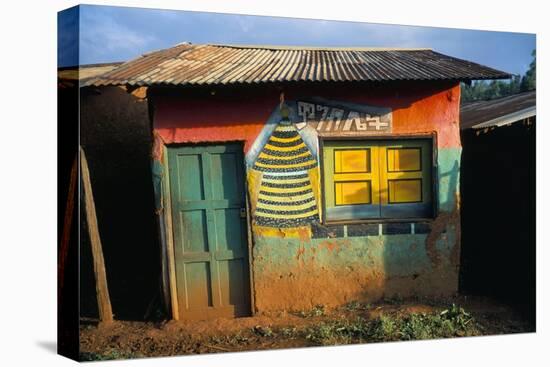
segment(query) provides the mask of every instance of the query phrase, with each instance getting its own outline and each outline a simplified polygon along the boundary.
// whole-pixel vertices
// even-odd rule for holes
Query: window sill
[[[321,225],[328,226],[348,225],[361,224],[373,224],[396,223],[408,223],[406,224],[415,223],[432,223],[434,220],[434,218],[374,218],[372,219],[353,220],[331,221],[327,221],[320,223]]]
[[[334,238],[357,237],[382,236],[391,235],[427,235],[432,231],[433,218],[410,218],[408,219],[392,219],[376,220],[348,221],[332,222],[324,225],[320,223],[312,228],[313,238]]]

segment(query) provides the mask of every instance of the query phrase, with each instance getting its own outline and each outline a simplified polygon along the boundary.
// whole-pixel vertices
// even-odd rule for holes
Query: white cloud
[[[110,55],[124,53],[134,54],[151,48],[154,44],[158,42],[157,38],[151,35],[144,35],[137,32],[118,22],[115,17],[105,12],[97,11],[89,11],[85,8],[81,8],[80,29],[80,46],[81,52],[84,56],[83,62],[86,63],[86,56],[91,55],[94,59],[101,58],[109,58]]]

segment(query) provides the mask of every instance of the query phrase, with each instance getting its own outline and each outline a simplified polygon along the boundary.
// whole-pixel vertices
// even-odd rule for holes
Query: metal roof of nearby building
[[[536,115],[536,91],[533,90],[496,99],[471,102],[465,104],[461,106],[460,115],[460,124],[462,130],[472,128],[476,129],[510,124]]]
[[[100,75],[110,71],[124,63],[122,62],[112,62],[110,63],[92,64],[69,67],[58,68],[58,78],[62,79],[71,80],[78,80],[84,81],[89,79]]]
[[[510,74],[471,62],[441,54],[428,49],[325,48],[319,47],[219,45],[195,45],[184,43],[170,48],[149,53],[121,65],[115,69],[93,79],[84,84],[96,86],[117,85],[145,86],[160,85],[171,85],[175,86],[190,85],[244,84],[278,82],[319,81],[382,81],[405,80],[453,80],[498,79],[509,78]]]
[[[110,71],[123,63],[121,62],[114,62],[112,63],[92,64],[58,68],[58,88],[73,88],[93,78]]]

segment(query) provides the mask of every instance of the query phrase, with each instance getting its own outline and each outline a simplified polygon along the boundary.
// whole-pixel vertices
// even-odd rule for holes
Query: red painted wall
[[[191,96],[186,98],[167,96],[159,99],[155,106],[154,127],[166,143],[241,141],[245,141],[245,151],[247,151],[260,132],[276,103],[269,100],[221,100],[217,98],[199,98]]]
[[[153,93],[154,115],[154,128],[166,143],[244,141],[246,153],[260,132],[271,113],[278,106],[280,92],[284,91],[286,99],[291,100],[306,97],[317,96],[333,100],[390,107],[393,111],[393,134],[412,134],[437,132],[439,148],[460,147],[459,124],[459,112],[460,90],[458,82],[392,82],[390,83],[356,84],[333,83],[302,85],[280,87],[270,86],[245,86],[240,88],[226,87],[165,93]]]

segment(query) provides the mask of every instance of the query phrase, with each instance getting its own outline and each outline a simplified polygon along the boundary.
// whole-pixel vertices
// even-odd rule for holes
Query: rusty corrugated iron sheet
[[[84,83],[89,80],[114,69],[118,66],[122,64],[122,62],[117,62],[113,63],[109,63],[75,66],[58,68],[58,88],[71,88]]]
[[[266,46],[202,45],[181,44],[174,47],[146,54],[84,84],[97,86],[116,85],[146,86],[157,85],[212,85],[310,81],[382,81],[405,80],[450,80],[501,79],[511,77],[508,73],[467,61],[441,54],[428,49],[379,49],[357,48],[325,48]]]
[[[113,62],[111,63],[94,64],[88,65],[83,65],[71,67],[64,67],[58,69],[58,78],[65,80],[79,80],[84,81],[91,78],[96,77],[107,72],[111,71],[122,64],[122,62]]]
[[[479,125],[492,121],[498,122],[499,119],[503,120],[509,116],[511,117],[515,116],[519,117],[526,116],[532,116],[536,114],[536,91],[535,90],[495,99],[471,102],[463,104],[460,111],[460,125],[461,129],[475,128]],[[526,114],[520,114],[523,110]]]

